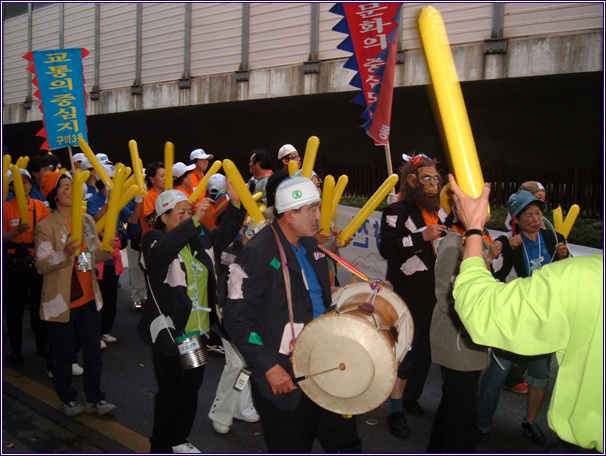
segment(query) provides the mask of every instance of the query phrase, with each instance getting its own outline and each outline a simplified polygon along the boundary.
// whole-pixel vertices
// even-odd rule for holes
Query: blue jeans
[[[491,362],[485,371],[481,381],[478,397],[478,409],[479,417],[478,426],[479,430],[486,432],[490,432],[492,425],[493,417],[497,407],[502,387],[515,363],[524,360],[528,360],[528,368],[526,374],[526,378],[529,385],[538,388],[543,389],[547,388],[552,354],[543,355],[532,357],[526,357],[505,352],[499,352],[498,354],[493,351],[491,355]]]

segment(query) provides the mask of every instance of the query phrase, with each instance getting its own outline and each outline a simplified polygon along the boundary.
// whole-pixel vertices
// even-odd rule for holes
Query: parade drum
[[[339,414],[350,415],[363,414],[380,406],[390,394],[396,381],[398,364],[410,348],[413,334],[413,321],[407,306],[397,294],[385,286],[373,290],[367,282],[355,282],[338,289],[332,294],[333,307],[328,311],[305,326],[297,338],[293,352],[293,371],[300,380],[298,384],[315,403],[328,410]]]

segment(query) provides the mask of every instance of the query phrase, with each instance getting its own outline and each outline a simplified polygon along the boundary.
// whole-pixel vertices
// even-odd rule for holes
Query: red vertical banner
[[[344,67],[357,71],[350,84],[362,90],[352,101],[367,107],[362,117],[367,121],[363,126],[374,140],[376,145],[388,144],[395,68],[401,7],[402,3],[342,3],[334,6],[330,11],[345,17],[332,29],[349,35],[339,46],[340,49],[354,53],[346,63]]]

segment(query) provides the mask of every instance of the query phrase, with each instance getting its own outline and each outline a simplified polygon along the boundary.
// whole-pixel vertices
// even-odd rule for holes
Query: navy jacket
[[[217,295],[213,253],[213,249],[223,250],[235,239],[245,219],[246,211],[229,204],[220,227],[210,230],[201,224],[196,227],[192,219],[185,221],[169,232],[157,230],[148,231],[142,238],[143,264],[148,281],[148,302],[144,309],[138,327],[140,334],[144,340],[165,356],[179,356],[178,348],[169,335],[168,331],[175,337],[179,331],[184,330],[191,313],[192,303],[187,291],[185,264],[178,254],[185,245],[189,245],[191,252],[209,270],[208,279],[208,302],[211,309],[211,325],[216,316]],[[159,308],[164,317],[160,316]]]
[[[279,249],[271,226],[267,226],[252,238],[237,256],[235,263],[230,266],[230,275],[228,287],[228,296],[223,312],[225,330],[237,347],[252,371],[251,378],[259,392],[281,410],[292,410],[298,405],[302,395],[300,387],[290,393],[274,396],[265,377],[266,372],[278,363],[294,378],[293,370],[288,356],[278,351],[285,328],[290,335],[290,324],[284,276]],[[306,324],[312,321],[313,317],[312,301],[306,288],[301,267],[290,244],[282,232],[278,224],[274,222],[273,226],[278,234],[285,255],[291,288],[294,322]],[[331,293],[327,259],[314,238],[301,238],[299,241],[307,251],[307,256],[317,276],[322,289],[322,295],[325,307],[330,307]]]

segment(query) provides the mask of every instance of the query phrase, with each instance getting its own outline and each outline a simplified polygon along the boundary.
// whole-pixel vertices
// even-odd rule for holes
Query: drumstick
[[[296,383],[303,380],[319,375],[327,373],[332,371],[339,370],[343,371],[347,368],[346,367],[344,363],[340,363],[339,366],[319,372],[312,374],[305,375],[297,377],[293,381]]]

